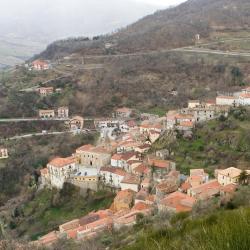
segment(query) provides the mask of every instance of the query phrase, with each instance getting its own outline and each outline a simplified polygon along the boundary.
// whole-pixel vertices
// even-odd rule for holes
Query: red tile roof
[[[101,167],[100,170],[100,172],[108,172],[121,176],[125,176],[127,174],[125,170],[124,172],[124,170],[120,168],[110,167]]]
[[[139,185],[140,184],[140,180],[139,179],[136,175],[130,174],[126,174],[126,176],[124,178],[121,183],[131,184],[135,184]]]
[[[194,204],[196,200],[194,198],[190,197],[189,196],[178,191],[175,192],[165,197],[165,198],[161,200],[160,204],[165,206],[171,208],[175,209],[176,212],[180,212],[191,211]]]
[[[111,159],[114,160],[121,160],[122,158],[122,154],[114,154]]]
[[[142,164],[138,166],[133,169],[133,172],[140,174],[148,174],[150,170],[149,167],[143,164]]]
[[[48,164],[58,168],[61,168],[67,165],[75,163],[76,161],[75,157],[71,157],[63,158],[57,157],[59,158],[56,158],[49,162]]]
[[[170,167],[170,163],[172,162],[165,160],[153,159],[149,159],[148,162],[149,165],[152,165],[158,168],[168,168]]]
[[[135,204],[131,211],[140,211],[147,210],[151,208],[151,206],[143,202],[139,202]]]

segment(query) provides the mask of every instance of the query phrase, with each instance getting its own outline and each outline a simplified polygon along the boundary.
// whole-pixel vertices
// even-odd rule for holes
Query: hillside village
[[[0,187],[0,249],[40,250],[47,249],[87,249],[96,250],[105,249],[144,250],[161,249],[222,250],[249,249],[250,215],[249,204],[250,188],[250,98],[249,35],[250,25],[248,0],[190,0],[179,6],[156,12],[125,28],[111,34],[91,38],[81,37],[56,41],[40,54],[35,56],[25,63],[1,74],[0,87]]]
[[[242,170],[232,167],[215,170],[212,177],[203,169],[191,169],[188,177],[180,172],[167,149],[152,152],[151,147],[162,135],[167,133],[176,136],[178,133],[187,138],[192,137],[192,130],[200,123],[204,124],[208,121],[222,117],[227,117],[231,108],[235,107],[235,102],[224,102],[225,96],[219,96],[214,100],[202,101],[194,100],[188,101],[188,107],[177,110],[168,111],[164,117],[158,117],[154,115],[142,113],[139,118],[137,111],[129,108],[119,108],[107,119],[95,119],[95,125],[100,134],[100,138],[97,145],[84,145],[75,149],[75,153],[65,158],[57,157],[50,161],[45,168],[41,169],[40,188],[53,188],[62,189],[65,183],[70,183],[84,190],[98,191],[104,188],[113,190],[116,196],[110,208],[106,210],[94,211],[83,217],[75,219],[59,226],[58,230],[50,233],[39,238],[35,243],[39,245],[50,245],[63,238],[78,240],[84,240],[96,238],[102,232],[113,229],[118,230],[124,226],[131,226],[136,224],[138,214],[150,215],[156,211],[167,211],[171,213],[175,213],[191,211],[196,203],[220,196],[220,201],[225,203],[231,199],[240,184],[249,182],[250,170]],[[81,131],[84,124],[84,119],[80,117],[74,117],[69,122],[71,129]],[[248,88],[244,88],[239,96],[243,93],[249,96]]]

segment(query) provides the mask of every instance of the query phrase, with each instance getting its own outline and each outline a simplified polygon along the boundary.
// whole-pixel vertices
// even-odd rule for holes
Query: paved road
[[[4,119],[6,118],[0,118],[0,123],[9,122],[16,122],[31,121],[67,121],[70,119],[61,119],[57,118],[49,119],[31,118],[10,118]]]
[[[17,136],[9,137],[11,138],[0,139],[0,141],[15,140],[21,139],[35,137],[35,136],[39,136],[56,135],[69,134],[73,134],[76,132],[72,131],[66,131],[58,132],[54,131],[56,132],[51,132],[41,133],[43,132],[37,133],[33,133]],[[89,133],[96,132],[96,130],[83,129],[80,133],[87,133],[85,134]]]
[[[208,43],[193,45],[195,46],[190,46],[182,47],[174,49],[169,49],[157,50],[145,52],[132,53],[128,54],[107,55],[94,55],[84,56],[84,59],[113,58],[132,57],[148,55],[155,55],[163,53],[173,52],[178,51],[183,52],[204,53],[213,54],[224,55],[235,56],[250,57],[250,53],[246,52],[228,51],[214,50],[202,48],[201,47],[220,43],[232,41],[243,41],[250,40],[250,37],[245,37],[247,38],[242,38],[226,39],[218,41]]]
[[[62,132],[55,132],[39,133],[32,133],[24,135],[19,136],[15,136],[7,139],[5,140],[15,140],[24,138],[28,138],[36,136],[40,136],[53,135],[59,135],[63,134],[72,133],[71,131],[64,131]]]
[[[250,52],[244,52],[230,51],[232,52],[227,51],[227,52],[219,50],[202,49],[200,48],[183,48],[179,49],[175,49],[175,51],[185,52],[196,53],[202,54],[200,53],[208,54],[225,55],[229,56],[244,57],[250,57]]]

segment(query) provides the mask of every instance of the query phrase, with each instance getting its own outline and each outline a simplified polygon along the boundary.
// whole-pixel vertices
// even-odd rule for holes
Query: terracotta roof
[[[192,187],[190,183],[188,182],[184,182],[181,186],[181,190],[185,192]]]
[[[143,202],[138,202],[138,204],[137,202],[131,210],[132,211],[138,211],[147,210],[151,208],[151,206]]]
[[[123,179],[121,183],[132,184],[138,185],[140,184],[140,180],[139,179],[136,175],[130,174],[126,174],[126,175]]]
[[[126,175],[126,171],[124,171],[124,170],[120,168],[110,167],[101,167],[100,170],[100,172],[109,172],[120,176],[124,176]]]
[[[34,65],[47,66],[48,64],[46,61],[39,59],[34,61],[33,60],[32,65]]]
[[[141,174],[145,174],[149,173],[150,170],[149,167],[143,164],[142,164],[138,166],[133,169],[134,172],[137,173]]]
[[[69,222],[63,224],[59,226],[61,232],[62,230],[65,231],[66,231],[78,228],[80,226],[79,221],[79,219],[74,219],[76,220],[73,220]]]
[[[187,121],[183,122],[180,122],[180,126],[187,127],[193,127],[194,125],[195,124],[191,121]]]
[[[71,230],[67,231],[67,234],[68,238],[72,239],[76,239],[77,237],[77,232],[79,228],[78,226],[78,228]]]
[[[80,226],[83,226],[98,220],[100,219],[100,216],[99,215],[94,213],[91,213],[79,219],[79,222]]]
[[[167,179],[169,180],[166,180],[156,185],[156,189],[159,191],[167,193],[176,191],[178,188],[178,184],[177,186],[176,180],[172,179],[173,180]]]
[[[130,127],[135,127],[137,125],[135,121],[131,120],[127,122],[127,125]]]
[[[192,119],[195,117],[193,115],[185,114],[178,114],[174,117],[176,117],[176,119]]]
[[[212,180],[208,182],[200,185],[196,187],[191,188],[190,191],[196,195],[194,196],[198,196],[201,199],[205,199],[210,197],[220,192],[222,186],[219,184],[217,180]]]
[[[207,100],[206,103],[209,104],[216,104],[216,100],[214,99],[209,99],[211,100]]]
[[[58,232],[54,231],[52,232],[51,232],[43,236],[39,239],[39,243],[40,242],[42,243],[40,244],[49,245],[57,241],[58,239],[57,233]]]
[[[59,158],[60,157],[56,158],[49,162],[48,164],[58,168],[61,168],[67,165],[72,164],[76,162],[75,157]]]
[[[148,162],[149,165],[152,165],[158,168],[168,168],[170,167],[170,163],[172,162],[165,160],[153,159],[149,159]]]
[[[114,154],[111,159],[114,160],[121,160],[122,158],[122,154]]]
[[[119,202],[120,200],[124,201],[125,200],[129,201],[129,200],[133,199],[133,198],[135,194],[135,192],[129,189],[127,189],[125,190],[119,191],[114,199],[114,201]]]
[[[250,98],[250,93],[244,93],[240,94],[240,97],[248,99]]]
[[[127,153],[123,153],[121,157],[121,159],[127,161],[138,154],[134,153],[136,152],[125,152]]]
[[[84,145],[78,148],[76,151],[88,152],[97,153],[105,153],[103,154],[109,153],[107,149],[101,146],[96,147],[90,144],[86,145]]]
[[[176,212],[180,212],[191,211],[193,206],[196,201],[193,197],[189,197],[189,196],[178,191],[175,192],[165,197],[165,198],[161,200],[160,204],[165,206],[168,207],[175,209]]]
[[[229,184],[227,185],[222,187],[222,191],[224,191],[226,193],[234,193],[236,191],[237,187],[237,185],[233,184]]]

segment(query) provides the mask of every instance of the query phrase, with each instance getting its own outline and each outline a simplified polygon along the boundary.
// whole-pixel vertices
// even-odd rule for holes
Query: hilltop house
[[[61,119],[65,118],[68,118],[69,116],[69,108],[64,106],[65,107],[59,107],[57,111],[57,114],[58,118],[63,118]]]
[[[55,111],[53,110],[39,110],[39,117],[44,119],[53,118],[55,117]]]
[[[7,159],[8,157],[8,152],[7,148],[0,148],[0,159]]]
[[[47,164],[48,173],[50,181],[50,185],[59,189],[61,189],[62,188],[64,183],[70,178],[70,175],[76,172],[77,172],[77,170],[76,161],[74,157],[60,158],[59,157],[54,159]],[[44,172],[45,174],[45,169]]]
[[[47,70],[49,69],[49,65],[48,62],[47,62],[43,60],[39,59],[34,61],[31,63],[33,69],[36,70],[40,71],[43,70]]]
[[[45,97],[49,95],[53,94],[54,90],[54,88],[52,87],[41,87],[37,89],[39,94],[40,94],[41,97]]]
[[[92,145],[85,145],[81,147],[79,147],[76,151],[76,158],[78,163],[86,167],[91,167],[99,169],[102,167],[107,166],[109,163],[110,165],[111,156],[111,152],[110,152],[105,148],[101,146],[96,147]]]

